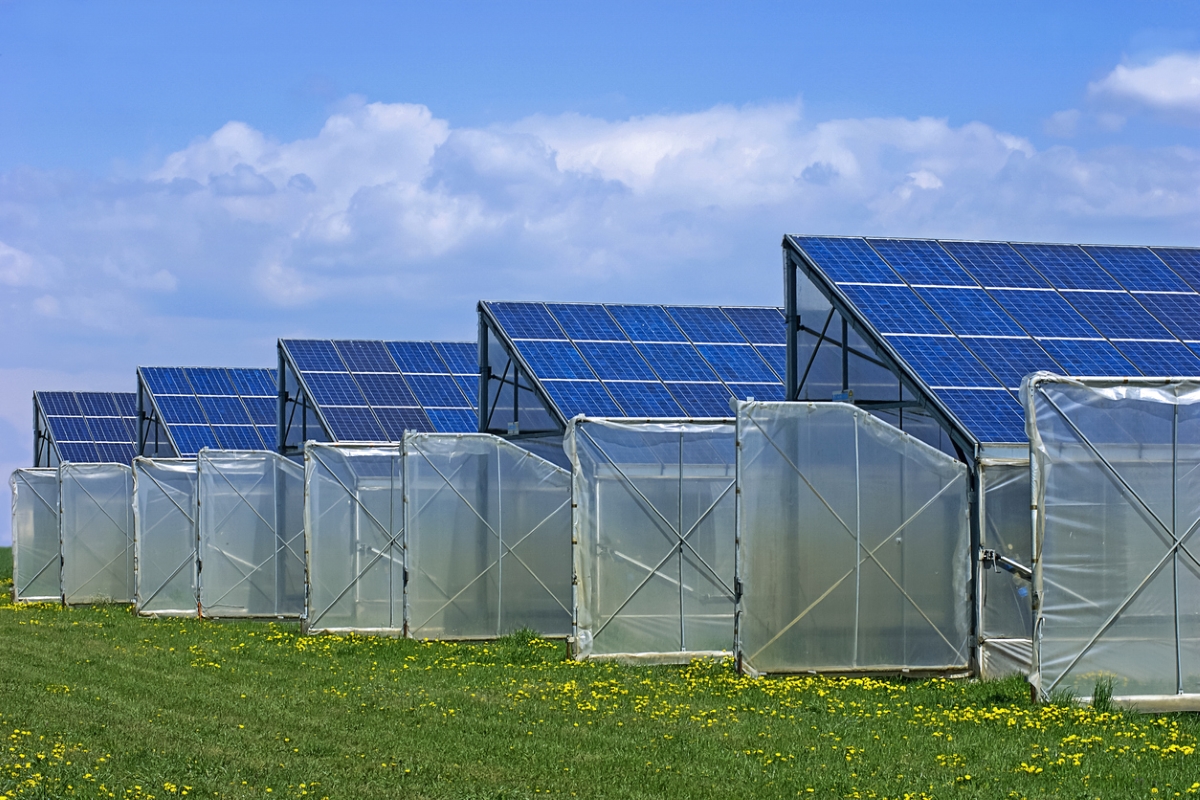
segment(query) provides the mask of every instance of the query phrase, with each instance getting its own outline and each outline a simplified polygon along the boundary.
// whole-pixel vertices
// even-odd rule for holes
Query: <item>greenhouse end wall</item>
[[[198,456],[198,514],[199,588],[201,614],[208,617],[297,618],[303,614],[305,593],[304,530],[304,467],[278,454],[261,451],[220,451],[203,449]]]
[[[305,529],[309,588],[305,632],[347,631],[401,634],[404,626],[404,534],[402,450],[399,445],[344,445],[309,442],[305,449]]]
[[[698,654],[732,653],[734,642],[735,477],[734,426],[729,420],[706,423],[667,420],[643,422],[579,418],[570,422],[564,445],[573,465],[572,483],[575,590],[573,649],[576,658],[605,657],[652,661],[686,661]]]
[[[1036,633],[1031,681],[1044,699],[1061,690],[1083,698],[1092,694],[1099,681],[1111,681],[1114,696],[1143,708],[1200,708],[1200,543],[1194,534],[1200,527],[1200,381],[1177,379],[1071,379],[1038,372],[1026,379],[1023,389],[1031,451],[1034,498],[1033,554]]]
[[[59,486],[57,469],[15,469],[10,478],[12,497],[13,600],[17,602],[46,601],[61,601],[61,563],[59,537]]]
[[[970,667],[973,602],[970,580],[969,480],[965,465],[851,405],[819,402],[747,402],[738,404],[738,574],[741,593],[738,609],[738,655],[740,668],[753,674],[809,671],[962,671]]]
[[[408,579],[406,609],[409,635],[418,638],[463,639],[496,637],[523,627],[548,636],[567,636],[571,629],[571,550],[570,473],[540,457],[498,437],[487,434],[443,434],[409,433],[404,437],[405,533]]]
[[[1030,515],[1031,495],[1029,459],[983,459],[979,466],[979,481],[982,495],[980,545],[982,552],[995,554],[991,559],[980,558],[979,583],[980,672],[982,677],[992,679],[1016,674],[1027,675],[1032,664],[1032,584],[1027,571],[1032,563],[1032,544]]]
[[[63,463],[59,468],[59,532],[62,573],[63,603],[82,604],[107,602],[132,603],[134,599],[134,556],[132,496],[132,469],[122,464],[102,463]]]
[[[135,606],[138,613],[147,616],[198,616],[197,530],[196,526],[198,471],[196,459],[153,459],[138,456],[133,463],[135,570]]]

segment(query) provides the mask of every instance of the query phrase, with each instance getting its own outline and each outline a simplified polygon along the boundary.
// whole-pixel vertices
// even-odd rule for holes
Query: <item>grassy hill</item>
[[[337,636],[301,637],[295,625],[138,619],[120,605],[64,610],[52,605],[17,607],[0,600],[0,737],[0,797],[534,798],[543,796],[636,798],[823,797],[1160,797],[1200,792],[1196,739],[1200,729],[1195,717],[1143,717],[1064,705],[1030,706],[1023,682],[884,681],[814,677],[761,680],[740,679],[727,664],[635,668],[564,661],[562,645],[519,634],[497,643],[467,645]]]

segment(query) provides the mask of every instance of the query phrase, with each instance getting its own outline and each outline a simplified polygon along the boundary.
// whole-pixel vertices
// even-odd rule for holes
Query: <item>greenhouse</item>
[[[151,459],[140,457],[133,461],[133,498],[135,557],[135,608],[139,614],[150,616],[198,616],[198,573],[196,524],[198,475],[196,459]]]
[[[57,468],[15,469],[10,478],[12,502],[13,599],[18,602],[29,601],[60,601],[62,596],[61,587],[59,533],[59,486]]]
[[[136,439],[136,397],[133,393],[36,391],[33,398],[34,412],[34,467],[57,467],[61,462],[88,463],[131,463]]]
[[[686,661],[699,654],[731,653],[734,645],[735,525],[735,457],[734,426],[730,421],[694,422],[633,422],[576,417],[568,424],[565,446],[572,462],[572,485],[575,592],[573,650],[576,657],[616,657],[629,660]]]
[[[199,589],[200,612],[205,617],[298,618],[304,614],[305,582],[304,538],[304,467],[273,452],[221,451],[203,449],[197,458],[199,506],[197,522],[200,566]]]
[[[847,401],[966,463],[972,482],[973,589],[977,608],[978,663],[985,676],[1030,670],[1031,640],[1028,490],[1028,445],[1019,387],[1024,376],[1042,369],[1065,375],[1108,376],[1200,375],[1200,360],[1192,343],[1200,339],[1200,249],[891,239],[794,235],[785,237],[785,313],[787,320],[786,397],[790,400]]]
[[[1200,527],[1200,382],[1196,379],[1072,379],[1039,373],[1030,377],[1025,388],[1033,463],[1035,626],[1032,684],[1043,699],[1062,691],[1087,698],[1101,681],[1111,681],[1113,695],[1145,710],[1200,709],[1200,565],[1195,534]]]
[[[194,458],[202,448],[234,450],[275,450],[278,409],[278,387],[274,370],[262,368],[139,367],[137,371],[137,414],[136,439],[137,455],[155,458]]]
[[[478,417],[475,407],[479,391],[479,367],[474,343],[452,342],[281,339],[278,343],[279,370],[282,377],[279,402],[280,453],[301,457],[306,442],[400,442],[405,431],[460,433],[478,431]]]
[[[67,605],[110,602],[129,603],[134,601],[134,533],[132,503],[132,472],[130,466],[109,463],[83,464],[65,462],[58,468],[60,513],[59,520],[62,600]]]
[[[970,534],[967,497],[969,486],[966,465],[859,409],[842,403],[742,403],[738,405],[737,428],[738,634],[738,667],[749,674],[821,671],[966,672],[971,660]]]

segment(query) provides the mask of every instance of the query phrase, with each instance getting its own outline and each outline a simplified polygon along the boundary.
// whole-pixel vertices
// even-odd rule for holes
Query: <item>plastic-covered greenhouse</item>
[[[304,468],[275,453],[260,451],[219,451],[203,449],[198,455],[198,548],[200,563],[199,593],[201,614],[208,617],[300,618],[304,611],[305,583],[304,540]]]
[[[12,493],[13,591],[14,601],[61,601],[59,529],[59,486],[57,468],[15,469],[10,478]]]
[[[62,597],[65,604],[82,604],[102,602],[131,603],[134,599],[134,531],[132,505],[132,469],[124,464],[88,464],[64,463],[59,466],[59,532],[62,562]]]
[[[309,444],[306,449],[306,521],[309,587],[306,629],[399,633],[422,638],[488,638],[527,626],[549,636],[570,633],[570,473],[498,437],[482,434],[407,433],[402,446]]]
[[[698,654],[729,653],[734,647],[735,469],[733,422],[642,422],[581,418],[571,420],[564,445],[573,465],[572,480],[575,590],[574,652],[577,657],[612,657],[666,661],[684,661]]]
[[[857,408],[839,403],[746,403],[738,405],[738,575],[741,594],[738,609],[738,665],[749,672],[852,671],[966,671],[971,661],[970,541],[967,466]]]
[[[1089,696],[1099,680],[1112,680],[1113,695],[1145,708],[1200,708],[1200,555],[1195,534],[1200,527],[1200,382],[1193,379],[1071,379],[1043,373],[1031,376],[1025,386],[1034,486],[1034,577],[1036,637],[1031,681],[1043,698],[1064,689],[1078,696]]]
[[[198,612],[197,532],[196,525],[198,473],[196,459],[152,459],[137,457],[133,464],[136,578],[135,583],[135,605],[139,614],[154,616],[196,616]]]

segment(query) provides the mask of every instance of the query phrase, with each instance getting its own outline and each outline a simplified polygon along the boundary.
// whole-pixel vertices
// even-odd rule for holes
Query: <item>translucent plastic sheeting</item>
[[[490,638],[521,628],[531,628],[546,636],[567,636],[571,628],[571,585],[570,474],[548,461],[498,437],[485,434],[406,434],[403,441],[406,500],[407,610],[409,635],[420,638]]]
[[[731,652],[734,644],[735,470],[733,423],[627,422],[577,417],[569,424],[564,446],[573,464],[575,607],[574,653],[577,657],[614,656],[652,660],[683,660],[699,653]]]
[[[154,616],[196,616],[198,612],[197,535],[196,524],[198,472],[196,459],[153,459],[138,457],[133,462],[135,545],[135,605],[139,614]]]
[[[1039,372],[1026,379],[1023,390],[1030,442],[1035,511],[1033,522],[1035,644],[1031,680],[1045,698],[1058,689],[1087,697],[1101,678],[1112,678],[1114,695],[1131,698],[1195,696],[1200,690],[1200,525],[1200,382],[1195,380],[1129,379],[1070,379]]]
[[[304,467],[274,453],[203,450],[198,457],[200,592],[201,614],[214,617],[299,617],[304,613],[305,579],[303,507]]]
[[[946,670],[967,668],[971,652],[970,535],[968,511],[968,479],[965,465],[853,406],[830,403],[747,403],[739,404],[737,421],[739,449],[739,663],[748,671],[776,673],[816,670]]]
[[[1032,643],[1031,580],[1012,569],[1006,569],[996,560],[981,560],[979,575],[980,609],[980,667],[983,678],[996,678],[1012,674],[1028,675],[1032,660]],[[1031,487],[1028,461],[981,462],[982,516],[981,549],[1011,560],[1027,569],[1032,563],[1030,527]]]
[[[69,605],[106,602],[131,603],[134,599],[134,533],[132,503],[132,469],[122,464],[106,463],[62,463],[59,468],[59,535],[62,564],[62,582],[63,601]]]
[[[403,484],[401,446],[385,446],[317,444],[310,441],[305,448],[305,524],[309,587],[305,628],[308,632],[345,631],[402,633],[404,618]]]
[[[12,540],[14,601],[61,601],[58,505],[58,469],[18,469],[9,477],[12,494]]]

